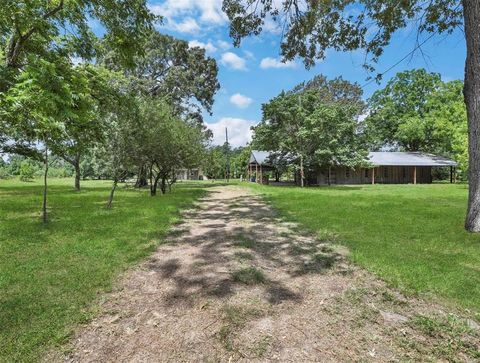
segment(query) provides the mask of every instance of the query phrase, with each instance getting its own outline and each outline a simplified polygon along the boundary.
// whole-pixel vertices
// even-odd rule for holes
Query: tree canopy
[[[60,55],[65,58],[72,57],[80,57],[86,59],[92,59],[97,56],[100,49],[98,41],[91,28],[92,21],[99,21],[105,30],[104,41],[119,51],[120,59],[127,65],[132,65],[133,56],[143,50],[138,45],[152,27],[152,23],[159,19],[149,11],[145,0],[116,1],[112,2],[97,0],[58,0],[45,2],[41,0],[25,1],[7,0],[2,2],[2,6],[0,10],[0,57],[3,61],[0,70],[3,79],[9,70],[22,68],[36,59],[50,59],[51,54]]]
[[[388,82],[385,88],[375,92],[369,100],[369,114],[365,121],[365,132],[370,143],[372,149],[379,149],[384,147],[409,151],[418,151],[429,152],[453,158],[459,162],[462,171],[468,171],[467,115],[463,97],[463,82],[458,81],[443,82],[439,74],[429,73],[423,68],[399,73]]]
[[[254,129],[253,147],[257,149],[276,152],[280,158],[295,159],[300,162],[300,171],[303,181],[303,166],[310,168],[328,168],[335,165],[345,165],[352,168],[364,164],[367,152],[366,147],[359,136],[360,125],[357,120],[360,112],[364,109],[361,99],[361,90],[354,85],[340,79],[328,81],[322,76],[318,76],[313,81],[297,86],[291,91],[282,93],[262,106],[263,112],[262,120]],[[336,92],[339,84],[343,90],[348,88],[352,92]]]
[[[327,49],[333,49],[339,51],[348,51],[363,49],[370,56],[366,58],[365,67],[373,71],[372,64],[378,61],[394,32],[405,27],[411,22],[415,22],[420,32],[439,33],[449,33],[462,24],[462,7],[459,0],[435,0],[427,2],[420,0],[409,1],[371,0],[304,1],[298,0],[285,0],[281,1],[267,0],[223,0],[223,8],[230,20],[230,34],[237,46],[247,36],[261,34],[268,19],[274,22],[282,29],[281,53],[286,60],[291,60],[298,56],[302,58],[308,68],[317,60],[325,58]]]

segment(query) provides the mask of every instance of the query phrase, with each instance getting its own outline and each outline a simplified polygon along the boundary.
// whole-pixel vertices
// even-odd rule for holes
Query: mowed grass
[[[300,188],[294,187],[261,186],[249,184],[264,195],[282,215],[301,224],[304,228],[317,233],[320,238],[332,239],[349,247],[354,261],[372,271],[393,285],[412,293],[419,293],[439,297],[460,307],[471,309],[474,314],[480,314],[480,234],[467,233],[463,227],[467,201],[467,186],[463,184],[402,185],[348,186]]]
[[[75,325],[88,319],[93,315],[92,303],[99,293],[108,289],[117,274],[151,252],[163,239],[170,226],[178,219],[179,209],[186,207],[203,194],[209,184],[179,183],[172,193],[165,196],[150,197],[147,191],[119,187],[111,211],[103,208],[112,183],[101,181],[83,181],[81,193],[73,191],[73,180],[50,180],[49,195],[49,223],[43,226],[40,220],[42,189],[40,182],[23,183],[15,180],[0,180],[0,361],[34,361],[51,346],[64,343]]]

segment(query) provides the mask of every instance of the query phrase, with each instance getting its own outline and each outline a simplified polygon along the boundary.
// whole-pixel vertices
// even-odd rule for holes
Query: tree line
[[[214,59],[206,56],[204,49],[189,46],[187,42],[158,32],[154,27],[161,19],[150,12],[144,0],[124,2],[78,1],[59,1],[46,2],[38,0],[26,2],[8,1],[0,10],[0,132],[0,152],[25,158],[17,172],[9,164],[2,169],[20,173],[28,179],[38,163],[43,163],[44,192],[43,221],[47,221],[47,181],[52,161],[67,164],[75,176],[74,188],[81,189],[82,172],[90,161],[98,167],[97,174],[101,173],[114,180],[107,207],[111,206],[117,183],[136,174],[140,186],[147,180],[152,196],[157,194],[157,187],[164,193],[176,181],[176,169],[197,166],[205,153],[211,135],[203,123],[202,112],[211,112],[214,95],[219,88],[217,77],[218,68]],[[100,21],[106,33],[100,37],[95,35],[90,26],[93,20]]]
[[[341,165],[354,169],[367,166],[368,151],[421,151],[448,157],[458,161],[460,175],[465,179],[468,173],[467,115],[462,93],[463,83],[459,81],[443,82],[439,74],[430,73],[423,69],[399,72],[388,82],[385,88],[377,91],[365,102],[362,97],[363,92],[358,84],[339,78],[329,80],[321,74],[307,82],[303,82],[289,91],[284,91],[262,106],[263,112],[262,121],[254,127],[253,148],[271,151],[270,163],[274,166],[277,176],[289,170],[288,165],[297,164],[301,186],[308,184],[308,175],[319,169],[324,169],[329,183],[331,167]]]

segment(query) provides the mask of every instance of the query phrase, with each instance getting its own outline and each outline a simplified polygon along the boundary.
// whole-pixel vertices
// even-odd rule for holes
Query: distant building
[[[418,152],[370,152],[368,156],[369,167],[362,167],[354,169],[339,165],[329,168],[320,168],[315,171],[309,171],[306,178],[309,184],[323,185],[328,183],[333,184],[372,184],[379,183],[383,184],[432,183],[432,167],[446,167],[450,168],[450,181],[453,182],[455,168],[458,164],[450,159],[426,153]],[[269,153],[267,152],[253,150],[251,156],[249,166],[249,180],[253,180],[261,182],[269,179],[265,177],[273,168],[269,163]]]
[[[192,169],[177,169],[176,174],[177,180],[203,180],[208,179],[203,174],[203,172],[201,168],[194,168]]]

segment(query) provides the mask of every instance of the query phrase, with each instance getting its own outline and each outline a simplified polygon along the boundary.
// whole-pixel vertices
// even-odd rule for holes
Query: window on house
[[[408,168],[404,167],[403,168],[403,177],[405,180],[406,176],[406,169]]]
[[[369,174],[369,170],[367,169],[365,169],[365,178],[368,178]]]
[[[388,178],[388,168],[385,167],[383,171],[383,174],[384,178]]]

